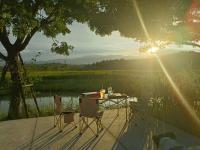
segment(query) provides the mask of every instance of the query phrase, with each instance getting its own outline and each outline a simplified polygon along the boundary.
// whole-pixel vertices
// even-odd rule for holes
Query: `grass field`
[[[78,93],[90,91],[99,91],[102,87],[106,88],[110,85],[112,86],[115,92],[119,92],[126,93],[129,95],[139,97],[151,97],[168,96],[172,94],[173,90],[163,72],[155,71],[133,71],[119,70],[121,71],[113,70],[97,70],[93,71],[51,71],[29,72],[30,76],[35,83],[35,88],[37,92],[44,93],[64,92],[69,93]],[[184,94],[184,95],[189,97],[193,96],[192,98],[196,99],[200,94],[198,89],[200,89],[200,74],[190,71],[192,72],[175,72],[171,74],[172,78],[176,84]]]
[[[143,93],[146,88],[151,89],[151,87],[153,91],[155,91],[157,86],[158,88],[159,80],[155,80],[159,78],[160,78],[162,73],[156,72],[122,71],[104,71],[100,70],[102,71],[64,71],[56,72],[52,71],[44,72],[30,73],[30,75],[35,82],[35,87],[38,92],[50,93],[57,92],[63,92],[78,93],[90,91],[99,91],[102,87],[107,88],[110,84],[116,92],[120,92],[129,94],[130,95],[139,97]],[[153,85],[151,84],[153,81]]]
[[[170,85],[165,75],[160,71],[139,71],[135,70],[131,71],[125,70],[95,70],[91,71],[33,71],[28,71],[29,78],[34,82],[35,90],[40,94],[45,94],[61,92],[62,93],[75,93],[80,94],[81,92],[94,91],[99,91],[102,87],[106,89],[110,85],[112,86],[115,92],[119,92],[126,93],[129,95],[139,97],[152,97],[169,96],[173,94],[173,90]],[[176,84],[184,94],[186,96],[191,97],[191,95],[194,100],[200,96],[200,74],[195,71],[183,71],[181,72],[172,72],[171,74],[172,78]]]
[[[134,71],[126,70],[94,70],[90,71],[28,71],[29,77],[34,83],[35,90],[37,91],[37,95],[52,95],[56,93],[64,93],[64,95],[70,95],[74,94],[77,95],[83,92],[94,91],[99,91],[102,87],[106,89],[110,85],[112,86],[115,92],[125,93],[131,96],[135,96],[139,99],[145,100],[149,100],[151,98],[157,99],[159,97],[166,99],[171,100],[171,102],[176,100],[176,94],[162,71],[142,71],[132,70]],[[169,72],[174,82],[187,99],[192,106],[194,101],[199,101],[200,93],[200,73],[197,71],[188,71],[174,72]],[[188,129],[190,133],[194,133],[191,127],[185,124],[188,121],[181,115],[174,116],[174,114],[178,114],[178,108],[175,112],[171,107],[175,104],[169,104],[168,106],[169,112],[164,111],[160,106],[158,111],[156,108],[152,114],[158,118],[166,121],[185,130]],[[42,116],[52,115],[52,108],[43,108]],[[5,118],[5,114],[0,113],[0,118]],[[200,109],[197,110],[198,116],[200,115]],[[177,117],[179,120],[177,123]],[[9,76],[6,77],[9,78]]]

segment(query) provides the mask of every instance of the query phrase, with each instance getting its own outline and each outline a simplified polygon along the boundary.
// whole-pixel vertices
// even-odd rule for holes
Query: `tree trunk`
[[[11,96],[10,100],[10,104],[9,108],[8,117],[10,119],[14,119],[19,118],[20,107],[21,97],[21,89],[22,91],[21,87],[20,74],[18,65],[19,59],[17,54],[16,56],[12,57],[9,58],[9,62],[8,63],[9,69],[11,76],[12,83],[11,84],[11,92],[10,96]]]
[[[6,63],[2,70],[1,82],[4,82],[5,80],[6,74],[8,70],[8,63],[6,61]]]

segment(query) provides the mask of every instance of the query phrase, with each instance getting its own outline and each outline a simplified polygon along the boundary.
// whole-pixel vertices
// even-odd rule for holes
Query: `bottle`
[[[108,96],[111,96],[113,93],[111,85],[108,87]]]
[[[102,88],[100,91],[100,97],[102,100],[105,96],[105,89]]]

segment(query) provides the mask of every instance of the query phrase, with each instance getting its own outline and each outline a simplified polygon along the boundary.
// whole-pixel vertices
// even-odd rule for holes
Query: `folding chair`
[[[63,110],[62,105],[62,99],[61,97],[56,95],[55,97],[54,95],[54,127],[56,127],[58,125],[59,130],[62,131],[64,127],[64,123],[69,124],[73,123],[74,126],[77,127],[74,121],[74,113],[75,113],[72,109],[70,110]]]
[[[129,101],[129,105],[131,113],[133,114],[137,112],[138,110],[137,106],[138,108],[138,103],[133,101]]]
[[[84,130],[88,128],[97,136],[103,129],[103,127],[101,121],[103,115],[103,111],[99,111],[99,103],[98,98],[91,97],[87,96],[83,96],[79,98],[80,110],[80,120],[79,124],[80,130],[80,134],[82,134]],[[97,129],[96,132],[89,126],[95,121]],[[90,122],[89,123],[88,118],[92,118],[92,121]]]

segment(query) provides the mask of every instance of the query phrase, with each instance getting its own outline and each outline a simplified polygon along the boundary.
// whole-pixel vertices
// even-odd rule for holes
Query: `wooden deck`
[[[194,145],[200,145],[200,138],[195,137],[183,131],[166,124],[155,119],[147,115],[147,113],[139,112],[133,115],[130,122],[125,123],[125,109],[120,109],[119,116],[116,116],[116,110],[107,110],[104,114],[102,120],[104,130],[100,133],[98,137],[95,137],[93,133],[89,129],[84,132],[80,137],[79,132],[79,128],[75,128],[69,125],[64,128],[63,132],[59,132],[58,128],[53,128],[53,117],[41,117],[37,119],[36,118],[24,119],[9,121],[0,122],[0,149],[6,150],[7,149],[19,149],[17,150],[26,149],[54,149],[52,150],[61,149],[95,149],[99,150],[120,149],[143,150],[156,150],[155,146],[152,140],[152,136],[156,134],[171,131],[176,133],[178,138],[179,142],[187,146]],[[78,122],[78,113],[75,117],[76,122]],[[91,128],[95,129],[94,122],[91,127]]]

